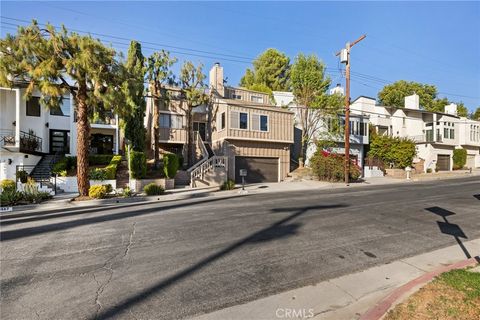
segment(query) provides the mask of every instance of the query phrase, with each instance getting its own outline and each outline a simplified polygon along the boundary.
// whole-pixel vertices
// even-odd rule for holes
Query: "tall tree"
[[[40,103],[48,108],[58,108],[65,94],[71,93],[75,101],[77,120],[77,174],[78,188],[80,196],[88,196],[89,184],[88,174],[89,168],[88,160],[90,140],[90,126],[89,117],[94,107],[98,110],[105,108],[116,108],[121,100],[121,91],[119,87],[122,82],[122,66],[116,61],[116,54],[114,50],[106,47],[98,40],[74,33],[68,33],[65,27],[58,31],[49,24],[43,30],[39,27],[37,22],[33,21],[29,27],[19,27],[16,35],[8,34],[5,38],[0,40],[0,85],[12,87],[17,80],[28,83],[26,90],[26,99],[30,98],[35,88],[39,90],[41,94]],[[122,110],[117,108],[116,112],[121,114]]]
[[[174,63],[176,63],[177,59],[170,56],[169,52],[163,50],[158,52],[154,52],[147,60],[147,79],[149,83],[149,87],[150,93],[153,99],[153,117],[154,139],[154,156],[155,168],[159,167],[160,158],[159,141],[160,137],[159,126],[159,115],[160,103],[164,104],[168,103],[168,93],[166,89],[167,85],[174,83],[174,77],[171,68]]]
[[[146,130],[144,124],[145,111],[146,105],[144,95],[144,82],[146,70],[145,63],[145,59],[142,53],[141,44],[135,41],[131,41],[125,66],[127,73],[127,77],[122,86],[125,97],[125,102],[127,109],[131,111],[124,116],[125,124],[125,136],[129,141],[133,150],[142,152],[145,151],[146,143],[145,144],[146,134]]]
[[[187,162],[190,167],[194,162],[194,153],[193,144],[194,140],[193,131],[193,109],[200,105],[208,103],[208,96],[206,93],[206,86],[204,82],[205,76],[202,71],[203,65],[201,64],[195,66],[191,61],[185,61],[180,72],[180,83],[182,99],[183,100],[182,107],[186,115],[187,125]]]
[[[328,89],[331,83],[331,79],[325,76],[325,66],[323,62],[319,60],[317,56],[313,55],[307,56],[300,53],[296,58],[292,66],[290,75],[293,92],[297,106],[297,122],[299,122],[302,130],[302,141],[300,157],[305,158],[305,153],[306,149],[313,141],[317,136],[321,125],[320,121],[327,117],[335,117],[340,110],[343,104],[343,97],[337,94],[333,95],[328,95]]]
[[[270,48],[265,51],[256,58],[253,62],[253,70],[247,69],[244,76],[241,78],[240,85],[248,89],[271,93],[271,91],[286,91],[290,90],[290,82],[289,78],[290,74],[290,58],[276,49]]]
[[[468,117],[469,112],[468,111],[467,107],[465,106],[463,102],[458,102],[457,105],[457,115],[461,117]]]
[[[403,80],[401,80],[386,86],[378,93],[378,98],[382,104],[399,108],[404,108],[404,98],[415,93],[419,96],[420,101],[420,105],[426,110],[432,110],[436,107],[434,103],[437,97],[437,88],[433,85],[424,84],[415,82],[410,82]]]

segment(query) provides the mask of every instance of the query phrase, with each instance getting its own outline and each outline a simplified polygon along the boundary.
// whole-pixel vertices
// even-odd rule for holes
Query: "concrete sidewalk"
[[[388,295],[397,288],[426,273],[450,264],[465,260],[466,256],[458,245],[453,245],[439,250],[403,259],[387,264],[371,268],[364,271],[321,282],[313,286],[309,286],[281,293],[244,304],[231,307],[193,318],[197,320],[240,320],[249,319],[264,320],[288,318],[287,313],[293,318],[328,319],[357,319],[384,297]],[[480,239],[464,242],[465,247],[472,256],[480,254]]]

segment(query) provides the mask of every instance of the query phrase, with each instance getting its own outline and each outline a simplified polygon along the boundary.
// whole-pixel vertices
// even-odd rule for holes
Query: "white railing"
[[[198,132],[194,132],[195,136],[194,138],[196,141],[196,147],[199,147],[201,150],[202,158],[191,167],[188,170],[187,168],[187,172],[191,172],[202,164],[208,160],[208,152],[205,145]],[[189,152],[188,149],[187,147],[187,152]]]
[[[201,162],[197,167],[190,171],[190,183],[193,188],[195,180],[204,180],[206,174],[213,171],[218,168],[223,168],[228,173],[228,158],[225,156],[213,156],[205,161]]]

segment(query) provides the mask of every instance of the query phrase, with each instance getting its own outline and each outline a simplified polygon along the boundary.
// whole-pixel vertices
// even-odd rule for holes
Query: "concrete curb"
[[[453,264],[442,267],[430,272],[426,273],[419,277],[399,287],[383,299],[361,316],[359,320],[381,320],[387,312],[393,307],[408,297],[429,282],[435,277],[442,273],[455,269],[460,269],[478,264],[475,258],[464,260]]]

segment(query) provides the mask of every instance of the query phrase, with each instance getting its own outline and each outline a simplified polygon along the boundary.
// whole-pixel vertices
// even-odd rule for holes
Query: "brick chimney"
[[[222,97],[226,96],[225,95],[224,80],[223,66],[222,68],[219,63],[217,61],[211,69],[209,73],[209,85],[211,90],[212,90]]]

